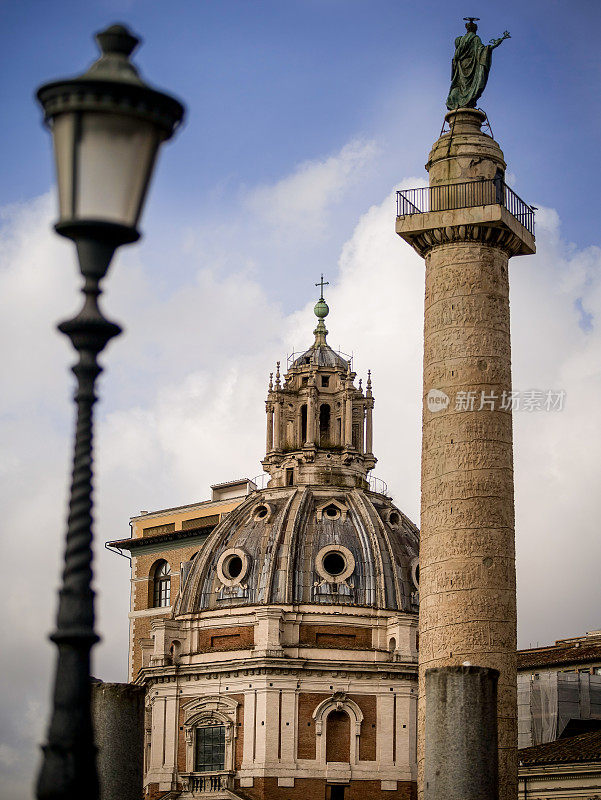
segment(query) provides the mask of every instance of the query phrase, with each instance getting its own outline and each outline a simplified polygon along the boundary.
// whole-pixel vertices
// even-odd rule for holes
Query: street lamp
[[[122,332],[119,326],[103,317],[97,303],[101,285],[117,246],[136,241],[140,237],[137,227],[161,142],[169,139],[183,119],[184,108],[177,100],[144,84],[129,57],[140,41],[122,25],[113,25],[96,36],[101,52],[100,58],[80,77],[45,84],[36,92],[54,141],[60,209],[56,232],[75,241],[83,283],[84,304],[78,316],[58,326],[70,339],[80,358],[73,369],[77,379],[77,420],[63,581],[60,591],[56,630],[51,637],[58,648],[52,711],[36,797],[46,800],[96,800],[99,790],[90,707],[90,649],[99,640],[94,631],[94,596],[91,589],[92,569],[92,436],[96,378],[102,370],[96,359],[109,340]]]

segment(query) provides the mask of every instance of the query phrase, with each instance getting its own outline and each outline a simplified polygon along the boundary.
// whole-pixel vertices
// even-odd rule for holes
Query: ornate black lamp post
[[[61,800],[96,800],[99,792],[90,709],[90,649],[99,640],[94,631],[94,597],[91,589],[92,569],[92,430],[95,381],[101,370],[96,358],[110,339],[121,332],[120,326],[104,318],[97,304],[101,283],[117,247],[139,239],[138,224],[160,144],[171,136],[183,118],[184,108],[177,100],[146,85],[128,58],[140,41],[121,25],[114,25],[96,36],[102,55],[81,77],[45,84],[36,93],[53,136],[58,178],[60,217],[55,230],[75,242],[84,283],[84,305],[78,316],[58,326],[70,339],[80,358],[73,370],[77,379],[77,421],[63,583],[60,593],[56,632],[50,637],[59,647],[52,712],[37,789],[37,798]]]

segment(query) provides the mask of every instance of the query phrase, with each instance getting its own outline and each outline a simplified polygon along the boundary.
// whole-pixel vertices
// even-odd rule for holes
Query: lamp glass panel
[[[128,226],[135,226],[139,218],[153,168],[157,149],[160,142],[160,132],[152,123],[132,117],[110,113],[88,112],[81,115],[77,148],[75,201],[74,218],[112,221]]]
[[[57,180],[59,200],[59,213],[61,219],[70,219],[74,216],[73,201],[73,168],[76,122],[76,112],[58,114],[52,121],[52,129],[57,175]]]

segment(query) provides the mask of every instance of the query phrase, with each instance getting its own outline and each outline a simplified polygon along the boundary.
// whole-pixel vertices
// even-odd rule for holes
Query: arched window
[[[237,729],[240,715],[237,702],[229,697],[211,695],[197,699],[184,707],[184,732],[186,744],[185,764],[187,773],[210,773],[202,777],[202,783],[193,783],[194,788],[211,793],[227,787],[216,773],[230,772],[234,769]]]
[[[319,421],[320,427],[320,443],[323,445],[329,443],[330,435],[330,404],[321,404],[320,409]]]
[[[164,560],[160,560],[155,565],[154,571],[153,592],[153,607],[168,607],[170,603],[171,575],[171,570],[169,564]]]

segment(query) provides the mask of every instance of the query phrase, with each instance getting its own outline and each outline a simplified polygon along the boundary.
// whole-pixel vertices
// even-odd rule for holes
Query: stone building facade
[[[130,625],[128,671],[128,681],[133,681],[144,666],[148,666],[152,644],[152,622],[171,615],[172,599],[176,597],[192,562],[220,520],[228,514],[257,487],[249,478],[211,486],[212,500],[150,512],[144,511],[130,519],[131,538],[109,542],[108,548],[123,555],[128,552],[131,563],[130,598]]]
[[[149,797],[238,796],[254,800],[414,798],[416,785],[418,530],[368,474],[377,462],[372,451],[373,385],[356,386],[352,363],[327,345],[324,319],[329,311],[322,296],[314,309],[318,319],[313,346],[270,379],[267,401],[267,451],[262,464],[269,478],[265,489],[246,483],[241,497],[219,497],[203,504],[140,515],[132,520],[133,538],[111,544],[132,552],[131,679],[146,688],[145,796]],[[164,583],[172,579],[167,606]]]

